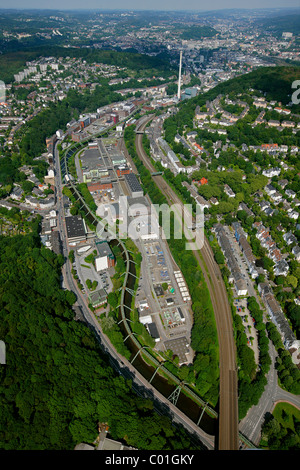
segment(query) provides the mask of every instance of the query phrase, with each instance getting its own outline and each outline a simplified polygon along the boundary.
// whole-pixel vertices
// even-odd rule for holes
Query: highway
[[[219,267],[215,261],[213,253],[208,241],[205,236],[202,251],[192,250],[200,266],[206,281],[209,291],[214,311],[218,335],[219,347],[220,384],[219,405],[219,425],[218,450],[238,450],[239,446],[238,415],[238,390],[236,356],[236,352],[232,322],[232,316],[226,290]],[[171,204],[179,204],[183,206],[182,202],[175,192],[171,189],[162,176],[158,175],[153,177],[156,184]],[[147,169],[152,173],[156,171],[144,149],[142,143],[143,134],[136,134],[136,149],[139,157]],[[151,117],[140,126],[139,130],[143,131]]]
[[[73,278],[71,271],[71,264],[67,258],[69,252],[64,214],[61,173],[59,154],[57,148],[56,144],[54,148],[55,181],[57,201],[58,221],[58,227],[62,242],[63,250],[63,254],[66,259],[62,272],[64,280],[64,284],[67,289],[72,291],[77,295],[77,300],[74,306],[80,310],[86,322],[95,334],[103,350],[108,356],[111,364],[115,370],[126,378],[132,380],[132,387],[138,394],[144,396],[146,395],[152,399],[155,398],[154,403],[156,410],[161,414],[161,408],[165,410],[164,414],[171,416],[173,421],[178,424],[182,425],[190,432],[193,437],[193,441],[199,444],[209,450],[213,450],[215,447],[214,437],[206,433],[201,429],[191,420],[165,397],[159,392],[139,373],[130,362],[118,354],[106,335],[102,331],[99,324],[90,310],[86,300]]]

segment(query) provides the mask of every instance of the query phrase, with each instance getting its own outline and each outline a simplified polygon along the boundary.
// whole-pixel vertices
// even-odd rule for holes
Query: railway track
[[[202,270],[210,295],[214,311],[218,335],[219,347],[220,384],[219,401],[219,421],[218,450],[238,450],[239,446],[238,415],[238,395],[236,353],[233,330],[231,309],[229,304],[225,285],[223,281],[220,269],[216,262],[211,248],[206,237],[204,237],[204,243],[203,247],[200,251],[192,250]],[[175,192],[169,186],[161,175],[153,176],[158,187],[166,197],[170,204],[179,204],[183,206],[182,202]],[[147,169],[152,173],[156,171],[143,148],[142,141],[142,134],[136,134],[136,149],[139,157]],[[143,131],[151,117],[140,126],[139,130]]]

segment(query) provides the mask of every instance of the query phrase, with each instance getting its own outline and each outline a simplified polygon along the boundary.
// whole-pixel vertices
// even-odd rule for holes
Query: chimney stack
[[[181,92],[181,77],[182,61],[182,51],[180,51],[180,58],[179,71],[178,88],[178,96],[177,94],[178,100],[180,100]]]

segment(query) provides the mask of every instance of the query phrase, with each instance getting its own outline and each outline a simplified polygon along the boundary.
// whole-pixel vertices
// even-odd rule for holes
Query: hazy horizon
[[[300,8],[300,0],[291,0],[287,3],[281,0],[252,0],[250,7],[249,2],[238,0],[228,0],[224,8],[224,0],[211,0],[209,4],[209,8],[207,8],[207,2],[196,0],[187,0],[185,3],[185,8],[182,8],[182,1],[178,0],[145,0],[142,8],[137,0],[130,0],[126,2],[118,0],[114,0],[114,8],[108,8],[106,2],[97,0],[85,0],[83,9],[82,4],[82,0],[52,0],[50,7],[48,0],[29,0],[24,2],[24,0],[11,0],[8,7],[7,2],[0,0],[0,10],[7,10],[74,10],[105,10],[109,11],[120,10],[153,11],[200,11],[207,12],[219,10],[232,10],[230,9],[245,10],[283,9],[289,9]]]

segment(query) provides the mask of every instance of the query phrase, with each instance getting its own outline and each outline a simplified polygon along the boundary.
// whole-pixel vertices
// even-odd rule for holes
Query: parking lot
[[[90,279],[93,284],[93,281],[97,281],[98,283],[96,290],[103,288],[107,293],[111,292],[113,287],[112,283],[111,278],[114,272],[114,268],[111,268],[108,270],[97,272],[93,264],[94,263],[87,263],[85,260],[86,257],[92,253],[95,248],[94,243],[93,246],[87,251],[83,253],[77,253],[75,257],[75,266],[73,266],[76,270],[80,280],[84,287],[84,292],[88,293],[90,292],[86,284],[86,280]]]
[[[252,296],[256,297],[255,289],[254,289],[253,285],[253,281],[249,274],[247,265],[245,259],[237,241],[233,233],[227,226],[223,226],[229,239],[232,248],[234,253],[235,258],[237,262],[242,275],[247,285],[248,295],[248,296]]]
[[[189,302],[184,300],[177,281],[175,275],[179,271],[162,240],[149,240],[145,241],[139,241],[139,248],[143,256],[139,286],[137,290],[136,301],[136,305],[139,309],[140,313],[140,318],[145,317],[145,321],[150,315],[152,320],[156,325],[161,340],[154,345],[157,350],[166,351],[172,343],[172,350],[175,355],[180,356],[180,362],[190,361],[192,357],[193,353],[189,345],[192,320]],[[181,340],[177,343],[179,338],[184,338],[184,348]]]
[[[234,301],[234,304],[236,308],[236,313],[241,317],[244,327],[244,331],[247,337],[248,346],[254,351],[254,355],[256,364],[258,364],[259,360],[259,351],[258,347],[257,334],[255,328],[255,323],[249,312],[247,308],[247,299],[236,298]]]

